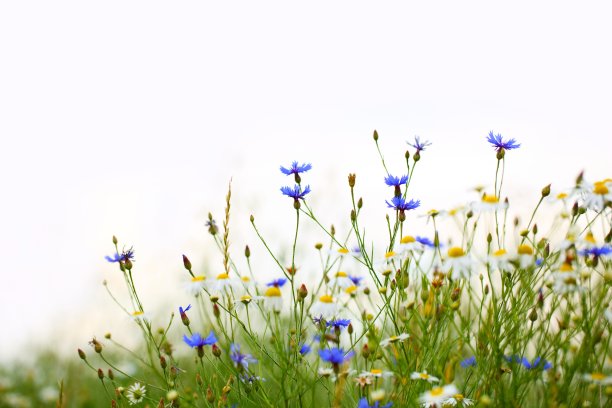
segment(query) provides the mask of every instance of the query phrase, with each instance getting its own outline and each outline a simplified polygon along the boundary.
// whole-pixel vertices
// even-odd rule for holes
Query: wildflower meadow
[[[120,334],[103,334],[83,341],[73,359],[85,368],[81,385],[94,395],[88,406],[211,407],[600,407],[612,405],[612,292],[612,179],[591,180],[581,173],[563,189],[548,185],[528,194],[532,211],[519,217],[511,212],[512,199],[504,192],[505,166],[518,149],[529,148],[518,140],[492,132],[483,134],[480,142],[490,144],[490,156],[481,160],[482,174],[490,178],[491,188],[477,188],[476,199],[455,207],[432,209],[421,201],[411,182],[420,177],[419,164],[426,160],[435,161],[435,144],[417,137],[399,146],[386,146],[375,130],[372,143],[373,160],[380,162],[388,195],[377,198],[360,189],[360,174],[346,173],[345,194],[350,201],[343,228],[325,224],[325,208],[316,208],[309,200],[317,194],[317,186],[309,183],[309,172],[318,165],[307,158],[279,163],[279,178],[286,180],[267,199],[284,201],[294,215],[274,221],[283,225],[284,243],[271,241],[259,226],[257,214],[250,215],[250,224],[258,240],[245,248],[233,248],[230,222],[249,221],[249,214],[233,214],[231,185],[225,193],[224,214],[209,214],[203,225],[211,246],[217,248],[223,261],[212,270],[199,270],[191,260],[199,254],[182,254],[183,288],[168,288],[177,308],[153,315],[140,297],[137,243],[123,241],[124,237],[112,237],[107,248],[100,248],[110,273],[122,275],[126,287],[103,286],[117,306],[116,312],[130,317],[125,324],[136,325],[143,336],[136,347],[123,345]],[[385,148],[404,156],[402,168],[387,168]],[[270,257],[274,277],[266,280],[255,258]],[[370,238],[374,223],[386,231],[384,240]],[[316,242],[304,241],[303,229],[314,229]],[[375,207],[380,217],[364,217],[364,206]],[[424,217],[427,228],[415,230],[413,219]],[[58,406],[70,403],[71,394],[60,392]]]

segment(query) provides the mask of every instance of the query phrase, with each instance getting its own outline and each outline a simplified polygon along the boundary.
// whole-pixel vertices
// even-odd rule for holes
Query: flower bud
[[[213,344],[212,347],[212,354],[216,357],[220,357],[222,353],[222,350],[215,344]]]
[[[250,222],[253,223],[254,221],[254,216],[252,215],[250,215]]]
[[[167,392],[166,398],[170,401],[174,401],[178,399],[179,395],[179,393],[175,390],[171,390]],[[159,402],[163,402],[163,399],[162,401]]]
[[[375,142],[378,141],[379,137],[378,133],[375,129],[373,133],[373,138]]]
[[[220,310],[216,302],[215,304],[214,302],[213,307],[213,314],[218,320],[220,317]]]
[[[323,244],[318,242],[318,243],[315,244],[315,249],[320,250],[322,249],[323,245]]]
[[[353,209],[352,209],[350,214],[350,218],[352,222],[355,222],[357,218],[356,211]]]
[[[489,242],[489,245],[492,241],[492,234],[490,233],[489,232],[486,239],[488,244]]]
[[[542,196],[542,197],[546,197],[550,195],[551,189],[551,183],[543,188],[541,192]]]
[[[370,355],[370,353],[371,353],[367,343],[362,347],[361,354],[366,360]]]
[[[405,154],[405,158],[407,161],[410,157],[410,152],[407,150],[406,150]]]
[[[420,159],[420,153],[417,149],[417,152],[414,154],[413,159],[415,163],[419,161]]]
[[[116,245],[118,244],[118,240],[117,240],[116,236],[113,235],[112,240],[113,244]]]
[[[86,360],[86,356],[85,352],[81,349],[79,347],[78,352],[79,357],[83,360]]]
[[[299,298],[302,300],[304,300],[308,295],[308,291],[304,283],[298,289],[297,293]]]
[[[164,356],[160,356],[160,366],[165,370],[167,366],[167,362],[165,357]]]
[[[347,331],[349,335],[353,334],[354,330],[352,323],[349,323],[348,328],[347,326]]]
[[[536,235],[538,231],[537,223],[535,223],[532,228],[532,231],[534,235]]]
[[[100,367],[97,371],[98,378],[101,380],[105,379],[104,378],[104,373],[102,369]]]
[[[113,371],[109,368],[108,371],[108,376],[110,380],[114,380],[114,375]]]
[[[197,382],[198,386],[202,386],[203,385],[203,381],[200,374],[198,373],[196,373],[196,384]]]
[[[530,313],[529,316],[529,320],[533,322],[535,322],[536,321],[538,317],[537,312],[535,308],[533,308]]]
[[[496,156],[496,158],[499,160],[503,159],[505,155],[505,149],[501,148],[497,151]]]
[[[363,207],[363,199],[360,197],[358,200],[357,204],[357,208],[360,209]]]
[[[186,270],[191,271],[192,267],[192,265],[188,258],[184,255],[182,255],[183,261],[184,266]]]
[[[206,400],[210,403],[212,404],[215,400],[215,396],[210,386],[208,386],[206,393]]]
[[[356,175],[351,173],[348,177],[348,181],[350,188],[353,188],[355,185]]]
[[[250,249],[248,245],[245,246],[245,251],[244,253],[246,258],[250,258],[251,253]]]

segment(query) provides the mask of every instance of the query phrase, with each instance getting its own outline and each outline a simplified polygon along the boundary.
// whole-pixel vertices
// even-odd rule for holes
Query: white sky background
[[[170,302],[173,307],[189,303],[177,283],[183,272],[180,254],[187,253],[200,270],[214,275],[221,265],[203,225],[208,210],[221,217],[228,179],[233,178],[233,248],[238,259],[246,242],[253,248],[255,262],[267,258],[249,226],[251,212],[277,249],[289,248],[294,222],[290,200],[281,196],[277,188],[292,181],[278,173],[278,166],[295,160],[312,162],[314,169],[303,178],[312,186],[311,200],[325,224],[346,222],[349,209],[346,175],[357,172],[357,187],[372,215],[372,223],[382,227],[389,190],[381,184],[384,174],[370,137],[377,128],[392,172],[401,174],[405,142],[417,134],[434,143],[424,154],[413,185],[413,197],[422,199],[423,209],[447,208],[469,199],[468,189],[477,184],[492,184],[495,162],[493,149],[484,141],[489,129],[517,139],[524,146],[507,154],[506,190],[512,201],[529,206],[538,201],[540,188],[551,181],[555,189],[569,186],[582,168],[590,180],[611,177],[609,159],[612,148],[612,27],[610,2],[463,1],[459,2],[243,2],[65,1],[43,2],[20,1],[0,3],[0,177],[3,193],[0,202],[0,356],[7,358],[29,341],[63,338],[58,347],[73,351],[95,334],[101,336],[107,328],[128,325],[107,297],[100,284],[103,278],[118,286],[117,271],[102,258],[112,252],[111,235],[136,248],[136,274],[147,304]],[[276,276],[262,267],[258,274]]]

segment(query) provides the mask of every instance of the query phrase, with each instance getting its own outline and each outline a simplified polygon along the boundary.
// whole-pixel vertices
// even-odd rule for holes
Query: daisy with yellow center
[[[149,314],[142,311],[133,311],[131,315],[132,319],[133,319],[138,322],[141,322],[150,321],[150,317]]]
[[[600,372],[592,372],[594,373],[584,374],[582,376],[583,381],[590,382],[594,384],[601,385],[612,385],[612,376],[608,376]]]
[[[447,252],[447,257],[442,264],[442,271],[446,273],[450,273],[452,280],[469,279],[476,266],[470,255],[465,253],[463,249],[459,247],[450,247]]]
[[[598,212],[602,211],[607,204],[612,201],[612,179],[608,178],[603,180],[595,182],[592,185],[585,182],[581,185],[577,187],[578,190],[581,194],[584,206],[589,209]]]
[[[427,371],[422,371],[424,372],[413,372],[410,377],[411,379],[416,380],[421,380],[426,381],[430,383],[439,382],[439,378],[432,376],[427,373]]]
[[[280,312],[282,308],[282,296],[280,288],[276,286],[272,286],[267,288],[264,294],[263,299],[263,305],[266,310],[276,312]]]
[[[217,275],[213,281],[209,283],[209,289],[211,292],[220,293],[228,291],[232,289],[237,289],[242,286],[241,281],[229,277],[228,273],[222,273]]]
[[[372,378],[386,378],[394,376],[393,372],[389,371],[384,371],[380,369],[372,369],[369,371],[363,371],[360,375],[360,376],[364,376]]]
[[[510,270],[512,266],[510,261],[511,261],[510,255],[508,253],[505,249],[499,249],[488,256],[488,261],[492,269],[497,270]]]
[[[342,271],[337,271],[334,276],[330,279],[329,284],[330,287],[334,287],[337,286],[343,289],[345,289],[349,287],[354,285],[354,283],[346,272]]]
[[[457,388],[454,384],[451,384],[440,387],[435,387],[428,391],[420,395],[419,401],[422,405],[427,407],[438,406],[442,406],[442,403],[455,395],[460,394]]]
[[[525,269],[532,267],[535,263],[534,249],[530,246],[526,244],[520,244],[517,249],[517,255],[516,259],[518,260],[520,268]]]
[[[410,251],[423,251],[426,247],[413,236],[407,235],[402,237],[398,246],[398,252],[403,253]]]
[[[580,275],[576,272],[571,264],[567,262],[563,262],[556,271],[551,274],[551,278],[553,279],[553,290],[557,293],[563,295],[568,293],[585,291],[585,288],[580,285]]]
[[[310,312],[311,316],[317,318],[322,317],[327,320],[336,316],[340,309],[339,305],[336,302],[332,295],[328,294],[320,296],[318,300],[311,306]]]
[[[396,336],[396,335],[390,337],[386,339],[380,341],[380,346],[383,347],[387,347],[388,345],[404,341],[410,337],[408,333],[403,333],[401,334]]]
[[[195,296],[199,294],[204,289],[205,285],[206,277],[203,275],[196,275],[198,276],[191,277],[189,281],[187,281],[184,285],[185,290],[190,294]]]
[[[475,212],[494,212],[504,210],[508,208],[508,204],[507,201],[500,201],[499,197],[495,195],[483,194],[480,201],[471,203],[470,208]]]
[[[474,404],[474,400],[467,398],[462,394],[457,394],[444,401],[442,406],[450,406],[454,407],[459,405],[460,406],[466,407],[473,406]]]

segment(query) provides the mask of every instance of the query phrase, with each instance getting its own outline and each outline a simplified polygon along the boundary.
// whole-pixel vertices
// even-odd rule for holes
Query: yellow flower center
[[[450,215],[456,215],[459,210],[459,208],[454,208],[448,211],[449,216]]]
[[[382,374],[382,370],[380,369],[372,369],[371,372],[371,374],[378,375]]]
[[[131,314],[135,317],[141,316],[144,315],[144,312],[140,311],[135,311]]]
[[[419,377],[422,379],[427,380],[430,376],[426,373],[419,373]]]
[[[415,242],[417,240],[412,236],[404,236],[401,240],[400,242],[403,244],[406,244]]]
[[[348,276],[346,272],[340,271],[336,273],[336,277],[346,277]]]
[[[248,302],[253,299],[252,298],[250,295],[244,295],[239,299],[243,302]]]
[[[241,276],[241,280],[246,283],[250,282],[250,278],[247,276],[243,276],[242,278]]]
[[[588,232],[585,238],[585,242],[586,241],[592,244],[596,244],[596,241],[592,233],[593,232]]]
[[[217,275],[217,280],[220,280],[229,279],[229,278],[228,274],[224,273]]]
[[[596,381],[600,381],[604,379],[605,377],[606,376],[602,373],[596,372],[598,373],[592,373],[591,375],[591,379]]]
[[[330,295],[324,295],[319,298],[319,300],[320,302],[325,303],[333,303],[333,297]]]
[[[432,209],[428,211],[428,215],[432,216],[436,216],[439,212],[437,210],[433,209]]]
[[[462,248],[458,247],[451,247],[448,251],[447,253],[449,257],[455,258],[464,256],[466,254],[465,253]]]
[[[352,294],[356,292],[358,288],[357,286],[353,285],[352,285],[345,289],[345,292],[348,294]]]
[[[564,199],[568,197],[568,194],[566,193],[560,193],[555,197],[558,199]]]
[[[604,181],[602,181],[594,183],[593,193],[596,194],[601,195],[605,195],[609,193],[609,190]]]
[[[485,194],[482,198],[482,201],[489,204],[497,204],[499,201],[498,197],[497,197],[494,195],[489,195]]]
[[[431,389],[430,393],[431,395],[436,397],[442,395],[443,393],[443,388],[441,387],[435,387]]]
[[[345,248],[340,248],[336,251],[339,253],[344,255],[349,253],[349,250]]]
[[[193,282],[200,282],[205,280],[206,279],[205,276],[201,275],[199,276],[195,276],[190,280]]]
[[[456,394],[452,397],[456,400],[460,402],[464,400],[464,396],[461,394]]]
[[[573,266],[572,268],[571,264],[565,262],[560,266],[559,271],[562,272],[569,272],[573,271]]]
[[[397,254],[393,251],[390,251],[385,254],[385,258],[388,259],[396,255]]]
[[[496,257],[500,257],[506,254],[508,252],[504,249],[500,249],[500,250],[495,251],[493,255]]]
[[[267,297],[279,297],[281,296],[281,292],[279,288],[274,286],[270,287],[266,290],[265,295]]]
[[[518,254],[523,255],[533,255],[533,248],[528,245],[524,244],[521,245],[520,244],[517,250]]]

